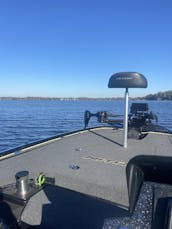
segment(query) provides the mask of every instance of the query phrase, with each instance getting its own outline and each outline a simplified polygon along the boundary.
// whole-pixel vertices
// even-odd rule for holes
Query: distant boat
[[[111,88],[126,88],[125,95],[125,115],[113,114],[109,114],[105,111],[99,111],[94,114],[87,110],[84,115],[84,123],[85,127],[81,130],[72,132],[66,134],[55,136],[44,140],[3,152],[0,158],[0,228],[51,228],[66,229],[70,228],[87,229],[103,229],[116,228],[120,229],[153,228],[153,229],[172,228],[172,135],[171,131],[157,124],[157,117],[154,113],[150,112],[147,103],[133,103],[129,115],[128,112],[128,88],[143,88],[147,87],[147,80],[143,75],[135,72],[124,72],[115,74],[110,78],[108,86]],[[89,121],[94,115],[103,126],[97,127],[89,127]]]

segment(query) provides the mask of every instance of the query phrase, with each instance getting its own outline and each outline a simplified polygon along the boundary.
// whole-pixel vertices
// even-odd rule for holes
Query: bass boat
[[[84,129],[69,133],[52,137],[44,140],[20,147],[2,153],[0,159],[0,228],[43,228],[72,229],[172,229],[172,132],[157,124],[157,116],[149,110],[148,103],[133,103],[128,114],[128,92],[129,88],[147,88],[147,80],[143,75],[135,72],[122,72],[114,74],[110,77],[108,87],[111,88],[125,88],[125,115],[108,114],[106,111],[100,111],[94,114],[86,110],[84,116]],[[97,127],[89,127],[89,119],[95,117],[102,125]]]

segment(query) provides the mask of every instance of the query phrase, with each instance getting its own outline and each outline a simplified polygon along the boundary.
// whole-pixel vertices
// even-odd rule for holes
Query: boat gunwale
[[[16,156],[22,154],[20,153],[25,153],[29,151],[30,150],[34,149],[38,147],[44,146],[47,144],[49,144],[55,141],[57,141],[63,138],[72,136],[73,135],[86,132],[90,130],[106,128],[111,129],[121,129],[116,127],[110,126],[105,126],[101,125],[103,126],[98,126],[87,128],[85,128],[68,132],[56,135],[43,139],[36,141],[23,145],[17,147],[4,151],[0,152],[0,161]]]

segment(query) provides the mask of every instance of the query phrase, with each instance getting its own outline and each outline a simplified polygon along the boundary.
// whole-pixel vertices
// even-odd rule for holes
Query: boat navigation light
[[[128,124],[128,105],[129,95],[128,88],[146,88],[147,86],[147,79],[142,74],[135,72],[120,72],[112,75],[109,80],[108,87],[111,88],[125,88],[125,106],[124,125],[124,142],[123,144],[124,148],[127,148],[127,142]]]

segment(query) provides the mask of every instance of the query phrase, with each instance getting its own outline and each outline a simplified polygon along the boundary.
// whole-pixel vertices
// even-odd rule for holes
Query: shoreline
[[[84,101],[93,100],[97,101],[99,100],[106,101],[110,101],[123,100],[123,97],[115,97],[109,98],[107,97],[103,98],[99,97],[101,98],[87,97],[56,97],[0,97],[1,102],[3,100],[46,100],[67,101]],[[172,101],[172,99],[159,99],[161,98],[153,99],[148,99],[144,97],[131,97],[128,99],[133,100],[156,101]]]

